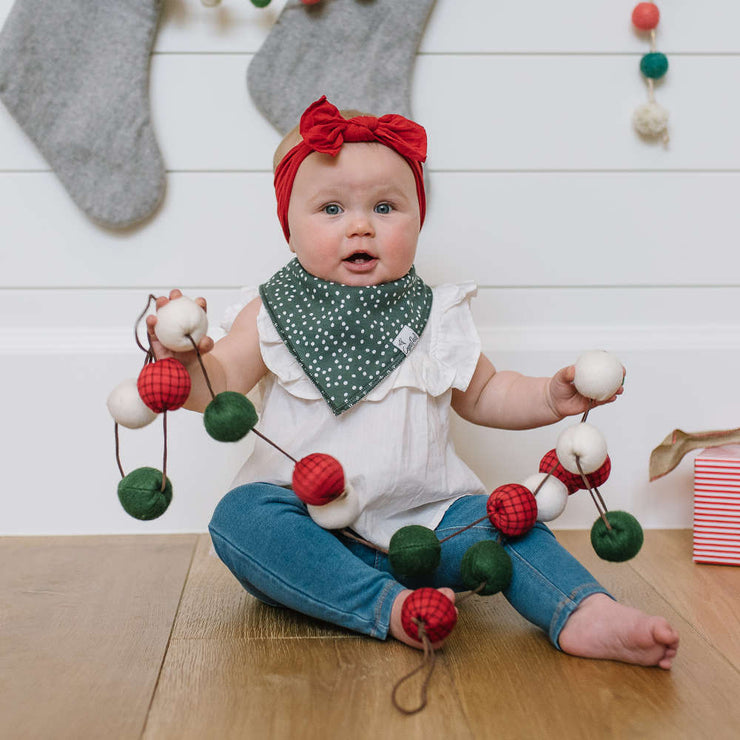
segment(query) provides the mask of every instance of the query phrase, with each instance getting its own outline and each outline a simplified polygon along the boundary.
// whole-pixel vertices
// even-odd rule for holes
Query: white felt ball
[[[193,346],[187,337],[188,333],[197,344],[206,334],[208,327],[208,322],[206,312],[196,302],[189,298],[183,296],[172,300],[157,310],[157,322],[155,328],[156,336],[163,345],[172,351],[183,351],[192,350]]]
[[[575,364],[575,376],[574,383],[577,390],[585,397],[599,401],[604,401],[612,397],[619,389],[623,383],[624,371],[622,364],[613,354],[603,350],[594,350],[583,353]]]
[[[607,447],[606,440],[598,429],[587,423],[579,423],[564,430],[557,439],[556,452],[557,456],[562,466],[571,473],[579,474],[577,460],[586,476],[595,471],[605,462],[607,455]]]
[[[635,128],[641,135],[650,137],[662,135],[667,128],[669,114],[667,110],[655,102],[647,102],[636,109],[633,115],[633,124]]]
[[[109,395],[107,401],[108,410],[116,422],[122,426],[132,429],[141,428],[151,423],[158,415],[145,405],[139,394],[136,379],[130,378],[120,383]]]
[[[328,530],[341,529],[348,526],[354,522],[360,514],[360,500],[353,488],[347,483],[344,493],[338,498],[324,505],[307,505],[307,510],[312,519],[321,527]]]
[[[547,473],[537,473],[524,480],[523,485],[535,494],[538,512],[537,521],[546,522],[554,520],[565,510],[568,500],[568,490],[565,484],[553,475],[548,477]]]

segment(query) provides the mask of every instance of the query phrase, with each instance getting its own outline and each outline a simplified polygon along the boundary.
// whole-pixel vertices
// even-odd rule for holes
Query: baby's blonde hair
[[[273,172],[275,171],[279,163],[288,152],[302,140],[299,125],[289,131],[284,137],[276,149],[273,158]],[[340,115],[347,120],[359,116],[370,116],[371,114],[352,109],[339,110]]]

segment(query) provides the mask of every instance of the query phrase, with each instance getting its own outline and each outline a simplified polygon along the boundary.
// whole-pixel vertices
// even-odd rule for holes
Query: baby
[[[525,429],[551,424],[589,409],[592,402],[575,391],[573,365],[560,370],[551,378],[536,378],[497,369],[481,352],[469,305],[476,288],[471,284],[427,287],[412,267],[426,207],[422,164],[426,156],[426,134],[420,125],[395,114],[378,118],[339,111],[323,97],[304,111],[299,128],[288,134],[276,152],[275,184],[280,221],[294,259],[247,299],[219,342],[204,337],[199,346],[214,390],[248,393],[259,381],[264,401],[258,428],[297,458],[316,452],[329,453],[342,462],[350,488],[344,507],[353,507],[349,528],[323,529],[312,519],[306,506],[289,490],[293,465],[269,445],[259,442],[214,514],[209,530],[218,554],[247,591],[268,604],[284,606],[377,638],[393,637],[420,648],[401,628],[400,609],[413,588],[431,584],[454,600],[454,592],[465,590],[459,573],[462,556],[473,543],[498,536],[487,520],[444,542],[440,567],[428,579],[399,579],[390,569],[386,549],[393,533],[409,523],[433,528],[440,539],[485,516],[488,490],[456,454],[449,436],[449,408],[472,423],[504,429]],[[670,668],[677,651],[678,635],[666,620],[620,604],[559,544],[546,525],[539,523],[523,537],[502,540],[513,564],[513,578],[503,594],[522,615],[545,631],[555,647],[573,655]],[[176,355],[192,372],[193,388],[186,407],[202,412],[211,398],[193,352]],[[156,340],[156,316],[146,319],[153,348],[158,358],[173,355]]]

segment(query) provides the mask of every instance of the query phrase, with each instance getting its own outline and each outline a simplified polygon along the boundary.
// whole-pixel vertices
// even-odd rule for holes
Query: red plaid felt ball
[[[596,488],[604,484],[609,477],[611,470],[611,462],[608,454],[605,461],[596,471],[586,475],[591,488]],[[581,488],[585,488],[582,479],[581,481]]]
[[[292,484],[293,490],[300,500],[307,504],[318,506],[324,505],[338,498],[343,492],[345,488],[345,481],[343,468],[337,460],[329,455],[321,453],[313,453],[299,460],[295,466],[292,478]]]
[[[489,519],[494,527],[507,536],[519,536],[529,531],[536,524],[537,514],[537,506],[535,497],[529,489],[520,484],[506,484],[494,490],[487,501],[487,511]]]
[[[413,591],[406,599],[403,604],[401,615],[402,626],[407,635],[416,640],[420,640],[418,622],[422,624],[427,635],[432,643],[440,642],[450,634],[457,621],[457,612],[452,601],[437,589],[425,587]]]
[[[542,457],[539,467],[539,472],[546,473],[550,473],[566,485],[569,495],[584,488],[583,480],[580,475],[572,473],[564,468],[557,457],[556,450],[552,449]]]
[[[167,410],[175,410],[181,407],[187,399],[191,390],[191,379],[184,365],[174,358],[166,358],[155,362],[147,364],[142,370],[137,381],[137,387],[140,395],[146,406],[156,413],[161,413]]]

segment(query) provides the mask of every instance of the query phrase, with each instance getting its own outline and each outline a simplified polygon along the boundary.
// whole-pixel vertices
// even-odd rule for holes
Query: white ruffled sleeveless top
[[[257,428],[297,459],[314,452],[329,453],[342,463],[346,478],[360,498],[361,514],[351,526],[356,533],[378,546],[387,547],[393,534],[401,527],[412,523],[435,528],[452,502],[463,495],[487,492],[479,478],[459,458],[449,437],[449,418],[452,389],[466,390],[479,360],[481,343],[470,312],[470,301],[478,291],[473,282],[459,285],[446,284],[434,288],[430,317],[417,346],[401,364],[360,402],[337,417],[281,340],[264,307],[259,311],[257,321],[261,352],[269,372],[261,382],[262,408]],[[254,450],[234,479],[234,486],[260,481],[289,487],[294,464],[267,443],[257,439]],[[244,288],[239,303],[228,310],[222,326],[227,332],[239,311],[259,294],[256,288]]]

